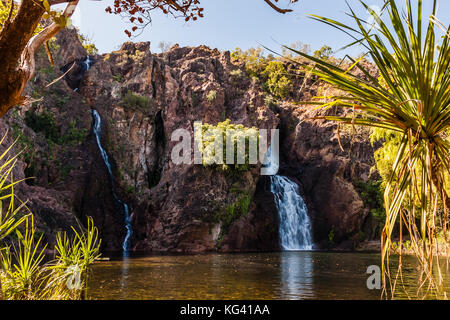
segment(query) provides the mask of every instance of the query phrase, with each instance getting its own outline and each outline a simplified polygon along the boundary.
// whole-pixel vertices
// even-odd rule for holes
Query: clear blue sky
[[[335,49],[341,48],[350,42],[350,38],[341,32],[307,17],[308,14],[316,14],[342,21],[352,21],[345,14],[348,10],[345,0],[300,0],[295,4],[289,6],[295,11],[284,15],[276,13],[262,0],[201,0],[201,4],[205,9],[205,17],[195,22],[186,22],[182,19],[176,19],[155,12],[152,17],[154,22],[142,34],[132,41],[151,41],[151,51],[159,52],[158,43],[162,41],[183,46],[194,46],[202,44],[223,50],[232,50],[236,47],[247,49],[261,44],[279,52],[280,44],[289,44],[299,41],[306,44],[310,44],[313,51],[325,44]],[[123,31],[129,26],[119,16],[108,14],[103,10],[113,1],[109,0],[98,1],[82,0],[74,16],[74,24],[79,26],[82,33],[90,37],[102,53],[109,52],[118,48],[124,42],[130,40]],[[450,0],[441,0],[438,17],[445,23],[449,22]],[[368,15],[357,0],[348,0],[351,6],[363,17]],[[366,4],[382,6],[383,0],[366,0]],[[355,48],[346,52],[355,56],[363,50]],[[424,0],[425,6],[430,7],[432,0]],[[398,0],[398,4],[403,4],[405,0]],[[280,0],[280,4],[287,1]]]

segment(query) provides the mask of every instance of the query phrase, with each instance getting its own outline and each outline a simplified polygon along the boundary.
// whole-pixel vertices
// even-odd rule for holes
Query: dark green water
[[[366,282],[369,276],[366,272],[369,265],[380,265],[379,254],[313,252],[281,252],[280,253],[224,254],[161,256],[140,257],[107,261],[94,265],[93,277],[90,283],[89,295],[91,299],[259,299],[380,299],[381,290],[368,290]],[[417,285],[418,272],[414,263],[404,263],[404,282],[407,289],[413,292]],[[400,294],[400,299],[408,296]]]

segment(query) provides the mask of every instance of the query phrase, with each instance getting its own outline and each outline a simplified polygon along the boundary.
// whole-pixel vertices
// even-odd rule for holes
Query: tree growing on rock
[[[0,118],[13,107],[24,103],[26,99],[23,95],[23,91],[27,82],[35,75],[35,53],[41,46],[52,38],[61,30],[67,26],[80,0],[22,0],[19,4],[13,0],[0,0],[0,75]],[[113,6],[105,8],[107,12],[120,15],[130,21],[134,25],[130,30],[124,30],[130,37],[145,28],[151,21],[151,13],[155,10],[160,10],[165,14],[177,17],[183,17],[186,21],[195,20],[204,16],[204,11],[199,0],[114,0]],[[282,9],[276,4],[279,0],[263,0],[276,11],[283,14],[292,11],[291,9]],[[66,4],[65,11],[58,11],[53,8],[58,4]],[[39,24],[44,22],[45,27],[38,28]],[[299,0],[285,0],[293,3]]]

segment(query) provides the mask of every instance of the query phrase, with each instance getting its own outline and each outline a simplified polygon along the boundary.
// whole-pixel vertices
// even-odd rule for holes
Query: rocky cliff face
[[[38,226],[50,242],[58,229],[65,229],[91,215],[101,232],[104,250],[120,250],[125,234],[123,211],[113,196],[113,191],[130,206],[133,226],[132,250],[143,251],[200,252],[213,250],[232,251],[279,250],[277,213],[266,177],[260,177],[258,167],[235,174],[226,174],[212,167],[205,168],[201,165],[175,165],[169,158],[176,141],[170,141],[173,130],[183,128],[193,133],[193,122],[198,121],[213,124],[229,119],[234,123],[266,129],[281,128],[282,172],[299,183],[313,221],[315,239],[319,244],[333,230],[337,242],[350,238],[360,230],[369,212],[352,183],[356,179],[370,180],[373,150],[367,143],[354,141],[347,135],[341,141],[345,151],[339,147],[334,124],[309,119],[317,111],[287,102],[275,107],[265,104],[265,93],[255,81],[236,71],[241,67],[231,64],[229,53],[204,47],[186,48],[174,47],[165,54],[151,54],[149,43],[125,43],[120,50],[103,55],[88,56],[74,31],[64,30],[52,45],[55,56],[55,67],[49,66],[43,50],[38,57],[39,71],[27,90],[34,101],[11,112],[2,120],[1,127],[4,133],[10,127],[9,139],[20,137],[15,151],[26,148],[17,175],[31,177],[20,191],[21,197],[29,199],[38,221]],[[93,135],[91,109],[96,109],[102,117],[102,143],[109,155],[116,184],[112,184]],[[319,87],[311,83],[305,93],[312,95]],[[64,80],[50,83],[65,73]],[[250,206],[241,206],[242,202],[250,199]]]

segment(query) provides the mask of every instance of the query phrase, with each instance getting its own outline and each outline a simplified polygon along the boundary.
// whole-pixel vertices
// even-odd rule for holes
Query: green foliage
[[[10,13],[11,7],[11,2],[13,1],[0,1],[0,30],[1,30]],[[14,8],[12,13],[11,18],[14,18],[18,11],[19,6],[18,6],[16,1],[16,4]],[[39,24],[34,33],[38,33],[38,32],[42,31],[43,27],[42,24]]]
[[[400,147],[402,142],[402,136],[398,133],[379,128],[371,128],[370,140],[373,146],[377,143],[382,145],[375,151],[374,156],[377,170],[381,177],[381,186],[384,190],[390,181],[398,181],[397,176],[392,176],[392,170]],[[412,204],[419,213],[422,204],[418,201],[414,201],[409,194],[405,194],[405,201]],[[449,174],[448,172],[444,172],[444,179],[448,182],[443,185],[444,190],[448,194],[450,193]],[[419,163],[415,166],[414,170],[418,175],[422,170],[422,165]],[[385,217],[385,212],[382,213],[377,211],[377,214],[380,218]],[[417,187],[422,187],[421,181],[417,181]],[[389,198],[393,198],[393,190],[390,191]],[[440,201],[439,206],[440,207],[444,206]],[[420,219],[420,216],[416,217]]]
[[[66,233],[59,233],[56,240],[55,252],[57,252],[56,259],[45,266],[50,272],[50,276],[45,285],[44,291],[48,297],[52,297],[56,296],[60,299],[87,299],[87,286],[90,274],[90,266],[101,257],[100,251],[101,241],[98,237],[98,230],[94,225],[92,218],[88,216],[86,232],[78,231],[72,227],[74,236],[70,239]],[[66,283],[75,277],[75,283],[70,283],[73,285],[69,289]]]
[[[73,168],[71,165],[68,165],[61,168],[62,173],[61,171],[61,180],[65,181],[68,176],[70,172]]]
[[[222,223],[221,229],[223,235],[227,233],[232,224],[241,217],[247,215],[249,211],[249,209],[251,202],[251,196],[245,193],[241,193],[235,202],[227,206],[221,211],[216,215],[215,219]]]
[[[56,38],[53,38],[48,41],[48,43],[49,49],[53,52],[58,51],[60,49],[60,45],[56,43]]]
[[[263,55],[263,48],[251,48],[247,51],[243,51],[239,48],[236,48],[231,54],[231,61],[240,63],[244,63],[247,75],[251,77],[259,77],[262,73],[266,67],[269,61]]]
[[[203,164],[205,167],[222,162],[224,163],[218,164],[218,168],[226,172],[232,170],[242,171],[249,170],[250,166],[249,161],[249,149],[245,147],[251,144],[256,146],[258,149],[259,136],[259,132],[257,128],[253,127],[249,128],[244,126],[241,124],[232,124],[229,118],[224,121],[219,123],[215,126],[210,124],[202,124],[202,128],[196,128],[196,140],[199,144],[198,145],[199,151],[203,152]],[[229,141],[232,141],[234,148],[234,164],[225,164],[227,155],[226,151],[227,139],[227,134]],[[245,153],[245,164],[240,164],[237,163],[238,148]],[[222,154],[216,154],[216,149],[222,142]],[[245,143],[238,144],[238,140],[245,141]],[[221,139],[216,142],[216,138]]]
[[[87,134],[87,130],[88,129],[84,128],[79,129],[77,126],[77,122],[75,120],[71,120],[67,131],[64,135],[58,142],[61,144],[67,144],[73,146],[79,145],[81,143],[86,139]]]
[[[237,70],[233,70],[230,72],[230,76],[231,75],[233,79],[238,80],[243,76],[243,73],[241,69],[235,69]]]
[[[23,150],[21,154],[21,158],[26,162],[28,166],[31,166],[33,161],[33,154],[34,144],[29,137],[23,134],[22,129],[19,125],[15,124],[11,125],[13,132],[13,136],[20,148]]]
[[[129,186],[126,190],[125,192],[128,194],[134,194],[135,192],[135,188],[133,186]]]
[[[386,130],[379,128],[371,128],[370,139],[373,147],[377,142],[381,142],[382,146],[375,151],[374,155],[376,163],[376,167],[378,172],[382,178],[383,186],[385,188],[389,180],[398,150],[401,143],[402,138],[401,134],[391,131]]]
[[[142,60],[144,60],[146,56],[147,53],[145,51],[137,50],[136,50],[134,54],[131,54],[127,55],[130,59],[134,60],[134,62],[139,64],[140,65],[142,64]]]
[[[114,81],[119,82],[119,83],[122,82],[122,76],[119,74],[115,75],[112,76],[114,77],[112,77]]]
[[[92,219],[88,217],[88,224],[86,232],[79,232],[73,228],[74,236],[71,240],[65,232],[57,235],[55,250],[57,254],[55,260],[43,264],[44,256],[44,251],[47,245],[42,244],[42,235],[38,236],[33,223],[32,215],[26,221],[25,231],[16,230],[17,238],[16,244],[13,244],[13,250],[8,246],[1,251],[0,278],[4,298],[10,300],[74,300],[85,299],[90,267],[94,261],[100,258],[99,250],[101,242],[98,238],[98,230],[93,224]]]
[[[270,55],[265,57],[261,48],[256,49],[252,48],[246,51],[236,48],[231,55],[231,61],[244,64],[246,72],[249,77],[257,79],[263,83],[266,91],[274,96],[278,98],[285,98],[289,93],[292,87],[292,83],[289,77],[282,61],[276,60]]]
[[[372,208],[383,208],[383,189],[381,186],[381,181],[375,181],[371,180],[367,181],[359,180],[354,182],[354,185],[359,192],[363,199],[366,205]]]
[[[70,121],[68,130],[66,131],[64,135],[61,135],[59,126],[56,125],[56,122],[52,114],[45,112],[38,114],[31,111],[27,111],[25,115],[25,122],[27,126],[34,130],[33,131],[42,133],[46,138],[48,140],[49,144],[53,143],[61,145],[66,144],[73,146],[77,145],[84,141],[87,135],[87,130],[84,128],[78,129],[76,120],[72,120]],[[28,139],[24,135],[22,139]]]
[[[328,60],[331,56],[333,52],[332,48],[328,46],[325,45],[320,48],[320,49],[315,51],[314,53],[314,57],[319,59],[322,60]]]
[[[42,17],[44,19],[50,19],[54,21],[55,23],[59,24],[61,28],[65,28],[70,23],[70,19],[65,16],[63,11],[59,10],[53,10],[52,11],[50,2],[47,0],[42,0],[42,3],[46,11]]]
[[[13,245],[13,253],[8,247],[1,252],[2,268],[2,287],[6,299],[17,300],[33,300],[37,299],[32,288],[38,288],[40,285],[39,280],[42,275],[42,271],[40,265],[44,258],[44,252],[46,245],[41,246],[42,238],[42,234],[36,242],[36,236],[32,216],[26,220],[25,232],[21,232],[18,228],[15,230],[18,239],[17,244]],[[14,259],[14,264],[10,263]]]
[[[238,199],[237,204],[236,202],[236,207],[242,215],[246,215],[248,212],[250,207],[251,201],[251,197],[248,195],[246,194],[242,194]]]
[[[0,30],[1,28],[7,19],[8,18],[11,7],[11,2],[9,1],[4,1],[6,2],[0,1]],[[14,11],[14,15],[17,11],[17,10],[16,8]]]
[[[50,65],[47,67],[43,67],[39,69],[39,71],[47,75],[48,75],[52,76],[54,73],[54,66]]]
[[[328,235],[328,241],[329,247],[335,246],[334,245],[334,240],[335,234],[334,227],[333,225]]]
[[[9,154],[14,144],[5,149],[0,156],[0,281],[1,298],[13,300],[68,299],[79,299],[85,297],[90,265],[100,257],[99,250],[101,242],[98,238],[98,231],[89,217],[86,232],[81,232],[73,229],[75,237],[70,242],[66,233],[58,235],[55,249],[58,254],[55,260],[44,264],[44,254],[47,244],[43,244],[43,234],[37,231],[34,225],[33,215],[29,211],[25,204],[15,196],[14,186],[21,181],[14,181],[12,173],[17,160],[17,155],[11,156]],[[0,142],[1,145],[6,138],[6,134]],[[69,281],[75,285],[69,287]],[[78,279],[79,281],[71,282]]]
[[[60,131],[56,124],[56,123],[53,117],[50,113],[44,112],[38,114],[31,111],[27,111],[25,115],[25,124],[36,132],[41,132],[48,139],[56,143],[58,142],[60,135]]]
[[[17,141],[12,144],[12,145],[6,148],[0,156],[0,232],[0,252],[2,249],[1,242],[17,228],[21,224],[25,221],[26,216],[21,213],[25,205],[21,204],[17,208],[16,203],[21,203],[19,199],[16,198],[14,191],[14,186],[21,181],[14,181],[12,172],[17,162],[17,155],[11,156],[10,153]],[[2,145],[6,138],[6,133],[1,140],[0,143]]]
[[[281,98],[285,98],[289,93],[292,87],[292,83],[290,79],[282,62],[276,61],[270,61],[267,66],[261,74],[267,79],[265,83],[266,88],[269,93],[276,97]]]
[[[42,133],[47,140],[48,150],[44,155],[45,157],[43,162],[48,164],[48,160],[54,161],[55,166],[61,170],[60,178],[63,180],[67,177],[73,166],[67,165],[63,166],[55,156],[54,150],[57,145],[65,147],[70,146],[74,147],[82,143],[87,137],[87,128],[78,128],[76,120],[71,120],[68,129],[61,135],[59,126],[57,126],[52,114],[44,112],[40,114],[37,114],[31,111],[27,111],[25,118],[25,123],[36,132]],[[35,147],[33,142],[27,135],[23,134],[22,129],[17,125],[12,125],[14,138],[15,137],[19,145],[23,150],[21,154],[21,158],[27,165],[24,171],[26,177],[34,177],[36,174]],[[31,179],[29,183],[34,183]]]
[[[385,215],[383,196],[384,189],[382,184],[382,180],[376,181],[371,180],[366,182],[360,180],[358,181],[354,181],[353,183],[356,189],[362,197],[365,207],[369,207],[373,216],[380,226],[381,227],[384,225]]]
[[[338,106],[356,111],[345,116],[325,116],[326,119],[353,125],[360,125],[389,131],[388,146],[378,153],[395,154],[395,160],[388,175],[384,196],[386,215],[385,225],[382,235],[382,257],[383,283],[386,289],[386,273],[389,277],[389,256],[395,226],[399,220],[403,222],[423,271],[424,280],[421,286],[435,289],[441,296],[445,296],[440,275],[436,278],[434,274],[441,275],[438,262],[438,272],[434,272],[433,257],[438,254],[435,244],[439,209],[448,201],[445,192],[449,187],[450,158],[449,154],[450,142],[448,135],[450,128],[450,72],[450,28],[443,25],[437,20],[437,0],[431,0],[432,18],[423,18],[423,0],[417,0],[414,6],[410,0],[405,1],[405,13],[400,12],[396,0],[385,0],[385,11],[388,19],[383,18],[362,1],[363,8],[368,11],[375,21],[375,26],[366,24],[353,10],[350,15],[354,23],[354,27],[325,17],[313,16],[317,20],[350,34],[367,48],[368,54],[383,78],[383,82],[371,75],[370,71],[360,63],[365,57],[351,59],[352,67],[344,69],[326,61],[300,52],[298,54],[315,63],[309,69],[312,73],[333,86],[339,94],[327,97],[327,103],[314,102],[325,107]],[[362,79],[350,71],[355,68],[364,73],[367,80]],[[447,219],[441,219],[441,226],[445,231]]]
[[[133,91],[128,91],[126,95],[123,97],[122,102],[123,106],[134,109],[136,108],[138,109],[145,110],[149,108],[150,106],[150,99],[147,97],[141,96],[132,92]]]
[[[274,110],[274,106],[275,108],[277,105],[277,100],[271,95],[266,95],[264,99],[264,104],[272,110]]]
[[[207,94],[206,98],[209,103],[213,103],[217,98],[217,92],[216,90],[212,90]]]

